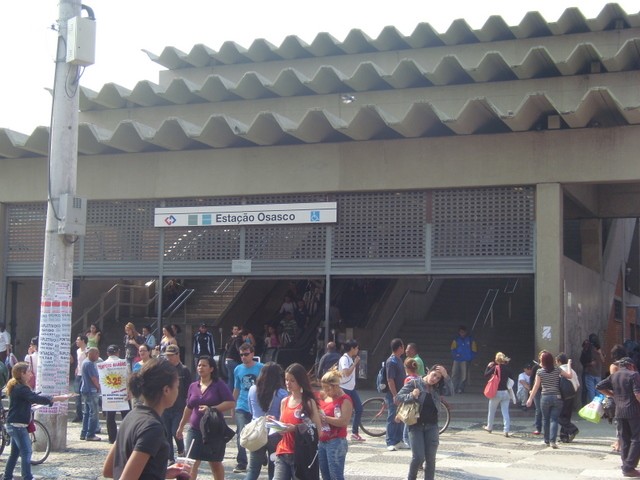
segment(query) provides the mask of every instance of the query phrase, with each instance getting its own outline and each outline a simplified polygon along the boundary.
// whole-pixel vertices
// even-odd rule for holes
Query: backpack
[[[376,381],[376,388],[379,393],[387,393],[389,390],[387,382],[386,362],[382,362],[381,368],[379,370],[377,374]]]

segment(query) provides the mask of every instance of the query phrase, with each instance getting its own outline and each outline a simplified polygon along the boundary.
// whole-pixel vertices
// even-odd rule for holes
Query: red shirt
[[[320,398],[319,401],[320,407],[325,414],[330,417],[338,417],[339,415],[335,408],[339,408],[341,413],[343,401],[351,401],[350,396],[345,393],[340,397],[332,401],[328,402]],[[320,441],[325,442],[337,438],[346,438],[347,434],[347,426],[339,427],[332,425],[328,425],[323,422],[322,429],[319,436]]]
[[[281,408],[280,421],[287,424],[298,424],[302,423],[302,419],[300,418],[302,411],[302,402],[294,408],[289,407],[289,400],[293,397],[289,396],[283,400],[283,404]],[[282,435],[282,438],[276,449],[276,455],[287,454],[293,454],[295,450],[295,439],[294,432],[287,432]]]

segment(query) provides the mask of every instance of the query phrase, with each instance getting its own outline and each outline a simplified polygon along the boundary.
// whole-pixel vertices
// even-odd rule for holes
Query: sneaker
[[[233,473],[246,473],[247,467],[245,466],[238,465],[233,469]]]
[[[396,450],[401,450],[405,449],[406,450],[410,449],[410,446],[403,442],[400,442],[395,445]]]
[[[538,430],[534,430],[533,433],[533,435],[540,435],[540,431]]]
[[[363,438],[358,434],[354,433],[355,434],[351,434],[351,441],[358,442],[363,442],[366,440]]]
[[[640,477],[640,473],[638,470],[634,469],[626,471],[623,471],[623,476],[626,477]]]
[[[492,429],[491,429],[487,426],[483,426],[482,428],[489,433],[492,433]]]
[[[554,449],[558,449],[558,447],[557,443],[553,442],[552,441],[551,446]]]
[[[547,446],[549,446],[549,442],[543,441],[542,440],[541,445],[549,447]]]
[[[576,431],[569,435],[568,440],[567,438],[567,443],[569,443],[573,441],[578,433],[579,433],[579,430],[576,430]]]
[[[86,437],[84,436],[80,436],[80,440],[86,440]]]
[[[97,442],[103,440],[99,437],[94,435],[95,436],[86,437],[85,441]]]
[[[390,451],[395,451],[397,450],[395,445],[389,445],[388,447],[387,445],[387,450]]]

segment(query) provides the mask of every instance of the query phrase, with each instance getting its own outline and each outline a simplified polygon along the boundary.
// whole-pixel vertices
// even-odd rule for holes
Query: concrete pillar
[[[7,207],[5,203],[0,203],[0,321],[5,321],[8,328],[8,318],[6,318],[6,304],[5,302],[7,297],[6,270],[8,263],[8,234],[9,232],[7,218]],[[13,331],[12,334],[12,341],[13,339]]]
[[[562,350],[564,334],[564,302],[563,283],[564,279],[563,264],[563,196],[561,185],[557,183],[538,184],[536,188],[536,255],[535,300],[536,313],[535,328],[535,343],[536,353],[544,348],[555,355]]]

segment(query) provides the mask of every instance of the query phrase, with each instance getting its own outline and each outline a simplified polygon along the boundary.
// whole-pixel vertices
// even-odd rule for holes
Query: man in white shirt
[[[360,361],[359,352],[359,346],[356,340],[351,339],[343,344],[344,353],[339,362],[339,370],[342,376],[340,386],[351,398],[353,405],[354,412],[352,426],[351,441],[361,442],[365,440],[359,434],[359,426],[363,408],[359,395],[355,388],[356,386],[356,374],[358,365]]]
[[[75,423],[81,423],[83,418],[82,397],[80,390],[82,381],[81,368],[83,362],[86,358],[86,351],[88,339],[86,335],[79,335],[76,340],[77,351],[76,356],[76,364],[74,386],[74,392],[78,394],[75,400],[76,402],[76,415],[72,422]]]
[[[4,363],[8,355],[8,349],[11,342],[11,338],[10,333],[6,331],[4,322],[0,322],[0,360]]]

